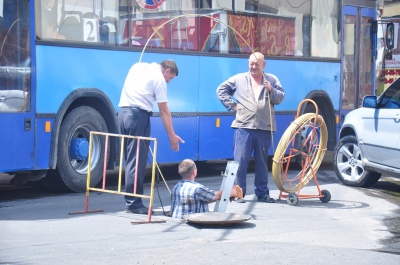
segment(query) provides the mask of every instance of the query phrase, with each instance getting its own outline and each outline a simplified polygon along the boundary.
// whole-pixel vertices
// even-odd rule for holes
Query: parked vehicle
[[[368,96],[364,97],[362,107],[348,113],[339,133],[339,140],[334,150],[334,168],[337,175],[341,182],[349,186],[362,187],[366,187],[375,184],[383,174],[400,178],[400,77],[387,88],[381,96]]]

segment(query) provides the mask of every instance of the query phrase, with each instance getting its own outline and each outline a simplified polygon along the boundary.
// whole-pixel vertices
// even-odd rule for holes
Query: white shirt
[[[118,107],[137,107],[150,112],[153,108],[153,102],[155,101],[158,103],[167,102],[167,84],[163,75],[162,74],[160,65],[156,63],[136,63],[131,67],[125,80]]]

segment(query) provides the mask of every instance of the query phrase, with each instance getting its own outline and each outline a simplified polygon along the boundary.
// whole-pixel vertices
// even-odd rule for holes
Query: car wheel
[[[381,174],[365,170],[363,165],[362,160],[363,155],[359,147],[357,139],[354,135],[349,135],[344,137],[339,141],[334,150],[334,169],[336,174],[341,182],[346,185],[356,187],[366,187],[372,185],[377,182],[381,178]]]

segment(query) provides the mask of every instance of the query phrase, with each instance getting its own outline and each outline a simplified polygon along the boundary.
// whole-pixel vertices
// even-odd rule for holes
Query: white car
[[[339,134],[339,141],[334,150],[334,169],[340,181],[346,185],[358,187],[366,187],[375,184],[380,178],[382,174],[395,177],[400,177],[400,77],[385,90],[381,96],[366,96],[363,100],[363,106],[347,114]]]

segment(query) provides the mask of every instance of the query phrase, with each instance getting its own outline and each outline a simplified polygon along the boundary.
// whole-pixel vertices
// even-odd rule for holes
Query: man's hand
[[[171,148],[175,151],[179,151],[179,142],[184,143],[186,142],[177,135],[173,135],[175,136],[170,137],[170,142]]]
[[[237,185],[236,185],[234,186],[233,187],[231,192],[230,201],[231,201],[235,199],[235,198],[240,199],[244,198],[243,197],[243,192],[241,188]]]
[[[234,197],[241,199],[243,198],[243,193],[242,188],[241,188],[237,185],[236,185],[232,188],[235,190],[236,194],[236,196]]]
[[[269,93],[272,89],[272,86],[268,80],[265,80],[264,82],[264,86],[267,90]]]

